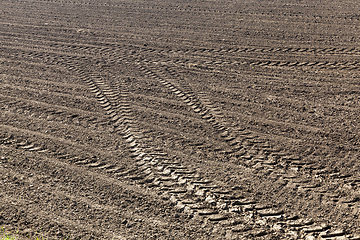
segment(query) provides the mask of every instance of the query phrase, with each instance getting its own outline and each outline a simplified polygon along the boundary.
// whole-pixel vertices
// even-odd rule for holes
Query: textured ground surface
[[[360,239],[360,182],[359,163],[360,137],[359,133],[360,5],[355,1],[312,1],[308,0],[266,1],[104,0],[95,1],[85,0],[1,0],[0,9],[0,226],[26,237],[42,236],[48,239],[309,239]]]

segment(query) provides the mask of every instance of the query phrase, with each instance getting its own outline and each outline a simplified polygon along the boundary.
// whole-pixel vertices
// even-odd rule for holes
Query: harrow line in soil
[[[177,89],[168,84],[166,84],[170,89],[171,91],[176,92],[178,92],[174,89]],[[147,74],[153,77],[154,77],[154,74],[152,74],[149,72],[144,73]],[[191,105],[190,103],[189,105]]]
[[[221,112],[216,111],[214,114],[215,108],[211,107],[211,102],[207,105],[202,102],[208,102],[208,100],[204,94],[201,94],[202,101],[199,100],[197,96],[194,95],[192,89],[188,86],[186,87],[187,91],[183,91],[179,90],[176,86],[167,80],[165,80],[157,75],[151,71],[139,65],[137,65],[140,71],[158,81],[165,86],[172,92],[180,98],[186,104],[197,114],[203,119],[212,125],[215,130],[222,140],[229,145],[230,148],[232,148],[231,153],[236,154],[237,150],[244,148],[241,144],[242,140],[233,142],[230,142],[238,137],[231,134],[227,139],[225,136],[221,138],[221,134],[225,133],[234,132],[230,128],[224,125],[221,120],[222,116]],[[178,80],[180,76],[173,72],[175,77],[176,76]],[[216,117],[215,113],[219,116]]]
[[[132,223],[136,219],[144,218],[143,222],[148,226],[153,226],[153,224],[159,225],[165,228],[169,223],[158,217],[150,216],[145,217],[140,214],[135,212],[129,213],[129,211],[120,211],[118,204],[108,205],[110,204],[100,202],[92,197],[88,197],[77,193],[71,186],[71,191],[61,190],[57,186],[53,186],[54,190],[55,191],[47,190],[52,192],[50,195],[58,196],[58,201],[64,201],[69,204],[69,201],[75,203],[82,205],[87,206],[86,210],[89,214],[89,208],[100,209],[106,214],[113,214],[118,217],[125,218]],[[106,184],[120,188],[121,192],[126,191],[130,194],[139,197],[137,198],[152,197],[156,201],[160,201],[160,198],[155,194],[145,189],[141,189],[133,185],[132,186],[123,182],[88,171],[85,172],[85,176],[81,176],[83,182],[86,177],[92,179],[92,181],[96,180],[100,180]],[[67,165],[55,158],[42,158],[42,162],[41,167],[44,164],[50,165],[50,169],[67,169],[66,172],[71,172],[73,176],[80,177],[76,175],[84,172],[84,171],[75,166]],[[44,192],[41,181],[37,181],[37,184],[31,181],[26,182],[27,177],[26,177],[23,184],[34,184],[35,186],[31,185],[30,187],[34,189],[41,189],[37,191]],[[7,164],[5,159],[6,165],[3,165],[10,171],[6,171],[8,175],[13,173],[16,166],[10,170],[7,165],[17,164],[12,161]],[[15,201],[17,205],[20,199],[16,197],[12,199],[12,206]],[[20,173],[17,172],[12,175],[16,175],[19,179],[23,180]],[[36,169],[35,165],[29,165],[30,169]],[[62,213],[64,218],[66,217],[67,213]],[[32,160],[33,156],[26,156]],[[41,174],[45,169],[40,169]],[[116,230],[120,230],[119,227],[118,225]],[[102,213],[100,219],[104,217]],[[3,167],[0,162],[0,168]],[[21,162],[21,160],[17,160],[15,161]],[[76,181],[80,181],[78,177]],[[43,211],[39,211],[40,214]]]
[[[181,203],[181,200],[177,200],[174,194],[181,193],[185,190],[170,190],[173,189],[165,186],[169,186],[168,183],[175,180],[176,181],[170,185],[175,186],[183,186],[186,182],[188,177],[184,178],[180,178],[174,175],[171,176],[171,169],[166,169],[159,175],[163,175],[163,177],[157,178],[154,177],[148,178],[149,174],[152,175],[159,174],[159,172],[151,171],[144,175],[141,174],[131,175],[127,178],[137,181],[135,180],[145,181],[145,183],[150,183],[150,187],[154,187],[158,186],[162,189],[167,189],[172,191],[172,197],[169,199],[177,203],[180,208],[184,209],[187,207]],[[137,161],[143,165],[147,164],[161,167],[162,161],[150,153],[143,152],[143,148],[140,148],[136,145],[128,145],[131,149],[135,150],[133,156],[136,157]],[[84,81],[90,83],[91,87],[98,86],[102,86],[102,92],[99,87],[99,89],[97,97],[103,101],[107,99],[106,92],[111,93],[111,88],[98,78],[94,81],[85,77]],[[227,214],[218,215],[218,211],[212,211],[208,210],[209,214],[214,216],[209,218],[210,221],[220,221],[228,219]],[[125,123],[118,126],[120,132],[126,133],[129,135],[134,135],[134,133],[130,130],[134,128],[133,124]],[[201,186],[195,195],[200,196],[205,196],[206,192],[202,192],[201,188],[213,189],[213,188],[217,189],[217,187],[211,185],[207,187],[205,182],[205,185],[200,184]],[[187,184],[187,189],[196,189],[200,182],[203,182],[198,180]],[[137,171],[137,168],[130,171],[120,172],[115,175],[120,176],[125,176]],[[192,174],[196,173],[192,170],[187,170],[181,172],[177,171],[175,175],[184,174]],[[185,211],[193,212],[191,207]],[[162,187],[160,187],[165,180],[166,184]],[[116,104],[113,100],[117,100],[112,98],[114,106]],[[168,160],[165,160],[165,167]],[[167,195],[166,190],[163,194]],[[118,108],[121,109],[121,103]],[[113,105],[106,105],[111,107]],[[147,170],[150,168],[144,168]]]
[[[49,104],[45,102],[42,102],[34,100],[4,95],[0,93],[0,98],[3,99],[7,99],[5,100],[1,100],[8,105],[12,106],[14,105],[21,104],[25,106],[25,105],[31,109],[32,107],[30,106],[34,106],[34,109],[38,108],[44,110],[42,111],[56,114],[54,113],[57,111],[69,112],[66,118],[72,118],[70,119],[79,118],[84,118],[86,117],[80,115],[85,115],[89,118],[96,116],[99,118],[103,117],[103,115],[96,112],[83,110],[81,109],[68,107],[59,105]],[[98,122],[105,121],[105,119],[102,119]],[[75,112],[75,115],[76,115],[78,112],[79,116],[75,116],[74,115]],[[60,109],[61,110],[56,110],[56,109]],[[22,106],[20,105],[20,109]]]
[[[266,67],[267,66],[274,66],[285,67],[283,66],[291,67],[302,66],[300,67],[315,66],[319,66],[323,68],[329,67],[332,69],[347,69],[345,68],[352,69],[357,69],[358,67],[356,62],[353,63],[348,66],[346,66],[347,62],[346,63],[336,62],[326,64],[326,65],[319,62],[319,63],[312,64],[311,62],[282,62],[269,60],[267,61],[263,61],[251,62],[250,60],[250,65]],[[97,49],[102,49],[98,47]],[[108,50],[111,51],[111,49]],[[91,53],[92,52],[88,53],[91,54]],[[160,54],[160,52],[157,53]],[[214,51],[217,52],[219,51]],[[197,65],[199,64],[194,64]]]
[[[178,89],[169,83],[163,80],[160,82],[162,83],[170,89],[170,91],[175,92],[173,93],[177,94],[175,93],[180,94],[181,92],[177,90]],[[146,74],[150,76],[151,77],[155,78],[155,79],[159,77],[157,76],[150,71],[147,71],[141,68],[140,70],[143,70],[145,73]],[[189,106],[194,105],[192,104],[188,104]],[[267,163],[268,162],[264,163],[267,164]],[[318,186],[319,185],[315,186],[318,187]],[[185,100],[187,99],[186,97]]]
[[[146,183],[150,183],[152,188],[159,188],[163,195],[170,194],[170,200],[174,202],[178,208],[203,216],[212,216],[207,218],[212,222],[223,221],[229,218],[228,214],[232,211],[225,211],[217,206],[222,202],[211,195],[213,189],[218,189],[219,187],[211,185],[207,182],[204,184],[196,175],[192,178],[198,179],[188,184],[186,188],[197,190],[194,195],[200,197],[205,198],[203,206],[196,205],[186,208],[185,204],[178,200],[176,194],[187,192],[183,189],[174,189],[174,186],[184,186],[187,182],[188,176],[182,178],[174,175],[182,174],[184,175],[197,173],[192,170],[180,171],[172,173],[171,169],[165,169],[162,172],[152,170],[149,175],[148,173],[132,175],[136,170],[129,172],[119,172],[117,176],[125,176],[130,179],[136,181],[145,179]],[[128,104],[123,105],[119,105],[117,96],[113,91],[101,78],[92,77],[96,80],[88,86],[94,89],[94,85],[98,88],[97,95],[99,102],[103,100],[103,108],[110,115],[114,112],[122,112],[121,107],[128,106]],[[139,148],[138,142],[130,141],[129,148],[135,154],[131,155],[136,158],[138,162],[145,162],[143,165],[147,162],[149,165],[162,167],[169,164],[150,153],[142,151],[147,147]],[[170,91],[174,92],[178,97],[184,97],[183,101],[198,114],[195,110],[200,109],[199,114],[204,107],[193,95],[187,93],[185,94],[169,82],[165,85],[167,85]],[[133,129],[137,129],[136,121],[124,121],[117,122],[118,131],[124,133],[135,135]],[[257,217],[283,217],[283,212],[279,210],[272,211],[260,211]],[[204,115],[210,117],[205,117],[210,123],[215,122],[216,126],[216,118],[210,113],[214,111],[209,104]],[[234,206],[239,206],[256,204],[256,202],[249,201],[241,202],[238,201]],[[254,230],[256,235],[266,235],[271,232],[262,230],[259,233]],[[225,142],[231,142],[233,139],[224,134]],[[153,78],[155,74],[150,71],[145,72]],[[151,174],[159,176],[159,178],[147,178]],[[200,208],[204,208],[209,210],[195,211],[191,210]],[[104,164],[90,163],[101,168]],[[311,184],[302,188],[314,188]],[[244,211],[237,208],[234,212]],[[247,211],[253,209],[251,207],[246,207]],[[67,67],[71,70],[75,67]],[[204,191],[204,189],[210,189],[210,191]],[[84,71],[79,73],[85,75]],[[39,57],[35,53],[34,57]],[[315,225],[313,229],[318,229]],[[223,214],[218,216],[219,212]],[[310,230],[304,233],[310,233]],[[216,207],[214,211],[214,203]]]
[[[270,213],[262,213],[263,218],[264,217],[269,216],[275,216],[280,215],[278,214],[282,211],[278,212],[274,211],[276,212]],[[220,216],[212,218],[213,219],[209,221],[224,220],[228,218],[224,216],[223,216]],[[176,88],[171,86],[170,84],[166,84],[166,85],[170,85],[170,87],[168,87],[172,90],[170,91],[177,92],[177,89]],[[153,74],[149,71],[147,71],[147,74],[151,75],[155,75]],[[139,179],[138,177],[134,178],[136,177],[131,177],[129,178],[136,180],[134,179]],[[172,178],[168,178],[165,180],[170,180]],[[162,178],[164,181],[165,179],[166,178]],[[214,215],[216,211],[217,214],[216,210],[214,213],[213,211]],[[182,206],[181,203],[180,206]],[[141,177],[140,179],[142,179]],[[176,201],[175,199],[174,201]]]
[[[7,146],[13,146],[20,149],[31,152],[36,152],[62,159],[66,160],[69,163],[88,166],[88,164],[92,164],[98,162],[100,169],[104,169],[103,165],[111,164],[113,169],[121,167],[113,163],[110,163],[102,158],[106,158],[106,152],[94,151],[87,147],[58,137],[54,137],[49,135],[45,135],[41,133],[23,129],[18,128],[6,125],[0,125],[1,128],[5,129],[6,132],[9,132],[7,136],[3,136],[0,140],[0,143]],[[29,137],[18,136],[20,133],[25,134],[32,137],[35,136],[40,137],[44,140],[41,142],[37,141],[33,142],[29,141]],[[67,154],[62,153],[64,148],[66,153],[72,148],[76,150],[76,152],[80,151],[85,152],[81,154],[77,153]]]
[[[45,198],[44,214],[56,203],[54,219],[63,211],[61,222],[66,230],[76,227],[75,219],[99,230],[99,236],[94,236],[80,227],[78,231],[90,238],[112,238],[110,231],[119,229],[119,237],[145,238],[294,239],[358,239],[360,198],[358,192],[360,180],[358,157],[359,137],[357,133],[358,75],[360,50],[356,43],[356,24],[360,19],[356,12],[356,4],[328,2],[323,6],[309,2],[230,2],[221,5],[215,1],[191,2],[154,1],[117,1],[43,0],[36,2],[28,0],[4,0],[0,47],[1,112],[3,121],[0,125],[0,158],[2,197],[7,193],[13,197],[1,206],[7,222],[26,228],[29,215],[23,216],[13,202],[18,202],[16,194],[25,192],[37,199],[34,209],[39,210]],[[62,189],[57,196],[60,202],[80,200],[81,206],[91,202],[91,211],[76,205],[81,214],[69,212],[48,195],[55,189]],[[30,228],[32,232],[45,222],[38,211]],[[123,185],[117,188],[99,187],[97,182]],[[147,221],[134,221],[132,215],[136,218],[159,215]],[[26,186],[21,185],[19,174],[26,179]],[[118,219],[127,214],[125,224]],[[27,210],[23,202],[18,208]],[[53,238],[63,237],[56,233]]]

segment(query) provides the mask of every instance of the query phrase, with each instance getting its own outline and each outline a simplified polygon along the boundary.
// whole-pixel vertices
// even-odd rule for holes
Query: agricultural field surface
[[[360,239],[360,114],[360,3],[353,0],[217,0],[0,0],[0,226],[3,231],[23,239],[71,240],[170,239],[266,239],[347,240]]]

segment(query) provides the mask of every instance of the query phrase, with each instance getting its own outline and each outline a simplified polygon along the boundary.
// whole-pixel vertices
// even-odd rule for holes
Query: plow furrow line
[[[16,109],[26,108],[28,111],[33,109],[37,112],[52,114],[62,116],[66,116],[63,118],[74,119],[78,118],[81,119],[85,119],[92,122],[97,123],[102,123],[108,120],[102,115],[97,112],[87,111],[76,108],[67,107],[58,105],[50,104],[43,102],[32,100],[27,99],[19,97],[14,97],[0,94],[0,101],[5,104]]]
[[[296,61],[260,60],[249,60],[245,58],[243,61],[226,60],[206,60],[198,61],[190,60],[186,61],[168,62],[168,64],[172,64],[180,66],[185,66],[205,69],[221,67],[234,68],[239,65],[243,65],[265,67],[286,67],[290,68],[299,67],[303,68],[307,67],[324,69],[343,70],[357,70],[360,66],[358,61],[347,62],[335,61],[331,62],[325,61],[304,61],[300,62]],[[220,49],[213,50],[203,49],[195,50],[197,49],[180,50],[166,49],[168,50],[145,48],[140,46],[132,50],[124,51],[133,56],[142,55],[150,53],[159,55],[167,55],[180,54],[192,56],[197,53],[211,53],[211,58],[213,58],[214,54],[242,52],[246,53],[257,52],[277,53],[296,52],[293,48],[273,48],[265,49],[249,48],[237,49],[237,51]],[[18,49],[20,47],[25,49],[51,52],[58,51],[58,48],[69,50],[65,54],[75,54],[74,50],[79,50],[78,55],[84,57],[90,57],[95,54],[106,55],[104,56],[113,55],[119,48],[120,47],[113,44],[108,45],[105,47],[98,47],[94,45],[85,46],[63,43],[59,45],[55,41],[50,47],[47,45],[21,44],[17,46],[12,46],[12,44],[6,47]],[[297,48],[301,52],[320,53],[330,53],[335,48],[329,48],[319,49],[309,48],[305,51],[301,48]],[[354,49],[349,49],[339,48],[337,53],[343,51],[348,53],[356,50]]]
[[[185,98],[186,97],[182,95],[185,94],[179,90],[168,82],[162,82],[162,84],[163,84],[169,88],[172,92],[178,95],[178,97],[182,98],[186,100]],[[159,81],[159,77],[150,71],[150,72],[145,69],[140,69],[140,71],[143,71],[145,75],[149,76]],[[191,105],[189,106],[193,106],[194,105],[194,109],[196,109],[197,105],[188,102],[185,102]],[[123,59],[126,57],[121,57],[118,59]],[[144,60],[145,64],[149,62]],[[177,77],[175,72],[175,76],[173,72],[173,76]],[[250,159],[251,159],[251,157],[247,158]],[[160,80],[164,81],[163,79]],[[191,89],[190,92],[192,92]],[[191,97],[188,98],[191,99]],[[139,64],[138,66],[140,66]]]
[[[131,114],[131,103],[126,101],[127,95],[127,89],[122,83],[123,91],[107,85],[106,81],[113,81],[95,74],[89,76],[75,60],[83,60],[78,57],[71,59],[63,55],[61,60],[52,61],[48,56],[44,58],[48,63],[65,65],[68,69],[73,71],[89,84],[89,89],[93,92],[106,113],[115,121],[114,125],[127,142],[129,150],[137,165],[124,171],[117,170],[116,177],[125,178],[154,189],[164,196],[164,200],[169,198],[180,211],[196,217],[204,218],[211,222],[223,222],[231,226],[232,232],[246,237],[271,235],[284,236],[284,232],[291,234],[295,233],[304,237],[318,231],[324,236],[331,236],[337,233],[336,225],[330,226],[303,220],[298,216],[289,216],[281,207],[265,206],[255,200],[255,196],[245,194],[237,188],[230,188],[223,185],[218,186],[200,176],[195,169],[188,169],[179,162],[176,156],[168,157],[166,152],[162,151],[156,152],[151,151],[149,147],[150,143],[145,140],[142,133]],[[210,102],[207,109],[196,96],[191,95],[187,96],[172,83],[159,77],[150,70],[140,66],[139,70],[156,79],[184,100],[188,102],[190,107],[194,105],[193,109],[199,109],[199,115],[204,109],[210,116],[210,123],[216,121],[215,109],[209,110],[211,104]],[[230,219],[249,219],[249,226],[233,226]],[[258,158],[270,170],[274,164],[274,159],[268,159]],[[86,161],[93,167],[101,167],[107,164]],[[302,186],[303,189],[312,189],[318,187],[318,183]],[[343,231],[340,235],[349,237],[356,236]],[[206,102],[206,96],[202,95],[202,100]],[[223,131],[224,138],[230,136]],[[232,142],[231,136],[226,141]],[[250,161],[254,158],[249,156]],[[225,130],[219,126],[220,130]]]
[[[200,98],[207,108],[207,110],[212,111],[213,115],[218,117],[220,122],[221,121],[224,115],[222,114],[220,109],[216,107],[214,107],[212,103],[207,98],[205,93],[199,93]],[[144,74],[149,76],[160,81],[166,86],[173,92],[181,98],[183,94],[175,87],[170,83],[169,82],[162,79],[161,79],[153,73],[148,71],[144,68],[139,69],[144,72]],[[230,145],[236,145],[231,141],[237,138],[237,136],[231,136],[229,133],[229,126],[224,132],[220,133],[222,138],[223,137],[225,141],[229,142]],[[254,157],[248,156],[244,156],[248,163],[246,165],[250,164],[250,166],[257,163],[257,161],[252,162],[251,159]],[[175,78],[176,79],[181,79],[181,76],[178,75],[175,71],[176,70],[167,70],[170,71],[171,76]],[[256,136],[254,140],[255,143],[260,143],[265,141],[262,139],[256,139]],[[193,92],[189,87],[189,86],[184,87],[187,88],[188,92]],[[252,139],[255,137],[246,136],[245,140],[246,139]],[[216,128],[217,126],[218,128],[219,124],[214,124]],[[177,80],[183,83],[185,81],[181,80]],[[251,135],[250,133],[246,133],[246,135]],[[232,131],[234,132],[238,132],[240,135],[239,131]],[[156,70],[156,67],[152,68]],[[161,70],[157,70],[162,73]],[[315,129],[315,131],[319,131],[317,130]]]
[[[228,145],[232,148],[232,152],[226,152],[232,154],[244,147],[240,144],[243,142],[238,140],[231,134],[232,130],[221,121],[220,120],[222,117],[220,112],[215,111],[215,109],[211,107],[211,103],[207,103],[207,101],[203,101],[208,104],[206,105],[195,95],[190,87],[184,81],[180,82],[181,86],[184,90],[180,90],[178,86],[175,85],[170,81],[160,77],[156,74],[138,64],[139,70],[146,76],[148,76],[158,81],[166,87],[178,97],[203,119],[213,126],[216,132],[224,142],[228,143]],[[202,100],[204,100],[204,95],[202,95]]]
[[[134,155],[138,159],[137,168],[129,169],[124,172],[120,169],[105,164],[95,158],[82,160],[75,156],[67,155],[61,155],[56,151],[49,152],[59,159],[67,159],[79,165],[84,164],[90,168],[98,168],[112,174],[116,177],[125,178],[136,181],[141,184],[146,183],[149,187],[161,192],[164,199],[169,199],[176,204],[176,208],[188,214],[203,217],[212,222],[216,222],[220,221],[227,226],[232,226],[231,228],[234,233],[243,235],[247,237],[266,235],[272,235],[276,233],[273,229],[269,229],[269,224],[273,226],[275,230],[279,228],[289,230],[292,235],[295,229],[301,234],[324,231],[323,235],[326,236],[333,233],[326,231],[331,227],[327,225],[316,225],[312,220],[302,220],[295,216],[287,216],[281,209],[275,210],[270,206],[260,204],[249,195],[245,195],[240,191],[235,188],[229,188],[218,186],[210,181],[201,179],[201,177],[196,177],[196,171],[188,169],[177,161],[165,158],[162,152],[148,154],[152,159],[149,163],[156,168],[156,172],[159,177],[158,181],[149,179],[149,175],[153,174],[146,165],[146,157],[139,154]],[[50,153],[37,145],[26,141],[19,142],[11,136],[6,137],[2,136],[0,143],[3,145],[15,144],[17,148],[29,151],[36,151],[40,153]],[[244,226],[234,221],[227,222],[231,219],[245,219],[250,217],[258,221],[263,218],[267,219],[266,226],[259,226],[259,224],[254,222],[254,226],[248,225]],[[305,182],[303,185],[299,183],[304,190],[316,187],[313,183]],[[352,199],[341,199],[343,203],[350,204],[357,203]],[[340,175],[335,176],[340,179],[348,179],[350,176]],[[146,174],[147,178],[140,174],[138,167]],[[170,175],[180,175],[183,177],[175,181],[176,177]],[[186,179],[192,180],[185,185]],[[343,231],[341,235],[347,234]],[[127,139],[132,138],[126,135]],[[265,232],[262,228],[268,229]],[[291,178],[294,176],[287,176]]]
[[[262,8],[253,12],[250,9],[245,11],[240,7],[244,7],[240,5],[239,6],[233,5],[230,7],[226,7],[219,9],[214,8],[215,5],[208,6],[210,5],[199,4],[195,6],[191,6],[187,4],[178,3],[175,5],[170,5],[165,3],[161,6],[142,4],[139,7],[138,3],[130,2],[117,3],[111,2],[100,2],[78,1],[63,1],[60,3],[54,0],[42,0],[38,3],[45,4],[57,4],[62,6],[83,7],[101,7],[114,9],[115,8],[120,8],[116,10],[143,12],[147,12],[151,11],[158,12],[164,12],[173,14],[178,13],[185,14],[183,13],[195,14],[219,14],[222,18],[225,14],[246,17],[250,19],[254,16],[259,17],[279,17],[273,11],[269,12]],[[322,16],[324,22],[328,23],[329,20],[346,20],[359,21],[360,17],[356,15],[352,16],[344,15],[334,15],[332,14],[326,17]],[[299,21],[299,16],[296,16],[292,13],[283,13],[288,18],[295,19],[295,21],[304,22],[315,17],[312,15],[307,16],[302,14]],[[310,7],[306,4],[295,4],[299,7]],[[18,0],[17,3],[27,3],[30,1],[22,1]],[[282,5],[274,6],[274,8],[283,6]]]
[[[279,219],[286,222],[296,221],[296,217],[289,217],[280,209],[275,208],[271,206],[265,206],[252,199],[254,197],[247,198],[235,188],[233,189],[215,185],[210,180],[202,179],[195,169],[189,169],[176,160],[176,156],[172,157],[168,157],[166,152],[161,151],[157,152],[150,152],[148,147],[146,141],[141,141],[143,134],[132,118],[114,122],[117,129],[123,136],[128,145],[131,155],[136,161],[136,165],[125,171],[116,173],[116,177],[124,177],[154,189],[162,194],[163,198],[172,201],[178,210],[184,213],[206,219],[211,222],[227,221],[232,218],[241,216],[245,218],[251,216],[256,219],[277,219],[273,225],[266,222],[263,226],[259,226],[253,222],[254,225],[249,227],[246,231],[239,229],[233,228],[233,233],[249,236],[261,236],[278,234],[275,226]],[[103,107],[111,117],[121,116],[125,113],[131,112],[131,104],[126,102],[127,92],[126,87],[122,85],[117,81],[118,86],[122,86],[122,91],[116,90],[108,85],[103,78],[94,76],[88,77],[83,70],[79,69],[75,70],[86,83],[87,82]]]
[[[303,68],[307,67],[325,69],[348,70],[354,70],[359,68],[360,64],[358,61],[353,61],[351,62],[345,61],[346,62],[336,61],[331,62],[327,61],[305,61],[301,62],[295,61],[267,60],[256,60],[248,59],[245,57],[239,57],[244,60],[236,59],[235,61],[232,59],[217,60],[213,60],[214,56],[213,54],[203,57],[211,57],[212,59],[197,60],[197,61],[191,59],[181,60],[179,59],[175,61],[173,60],[165,60],[157,57],[157,59],[152,58],[150,61],[154,62],[156,61],[161,63],[163,65],[173,65],[181,67],[199,68],[202,69],[211,70],[215,68],[222,67],[229,68],[233,69],[241,65],[248,66],[273,67],[285,67],[292,68],[296,67]],[[192,57],[195,54],[190,50],[181,51],[177,52],[173,50],[161,50],[138,47],[133,50],[124,50],[125,54],[132,57],[140,57],[144,58],[148,53],[159,55],[165,55],[169,56],[174,54]],[[114,57],[118,58],[119,51],[115,50],[116,51],[109,51],[104,55],[110,55],[110,57]],[[214,52],[220,52],[219,50]],[[146,61],[149,61],[147,58]]]
[[[103,150],[95,151],[91,150],[88,146],[75,142],[71,140],[65,139],[58,136],[51,135],[50,133],[43,133],[10,125],[2,124],[0,126],[2,129],[3,138],[1,141],[2,144],[17,147],[15,148],[23,149],[28,151],[41,152],[55,156],[62,159],[66,159],[73,163],[81,160],[91,161],[98,160],[103,157],[100,157],[103,155],[111,160],[115,158],[115,156],[107,150]],[[75,153],[70,154],[71,150]],[[42,140],[37,140],[38,137]]]
[[[248,59],[245,57],[241,57],[242,60],[238,59],[234,61],[235,60],[192,60],[194,59],[178,60],[152,60],[153,63],[161,62],[162,65],[166,65],[170,66],[172,65],[183,68],[195,69],[218,72],[218,70],[223,71],[227,69],[233,70],[237,70],[240,66],[257,67],[255,66],[261,67],[284,68],[293,68],[297,67],[302,69],[307,68],[329,69],[332,70],[357,70],[360,66],[360,62],[356,61],[348,62],[338,62],[316,61],[317,62],[309,61],[300,62],[294,61],[266,60],[260,60]]]
[[[148,62],[145,60],[140,62],[134,62],[138,68],[144,75],[152,78],[159,82],[166,87],[178,97],[187,105],[197,114],[203,119],[212,125],[215,130],[222,140],[229,145],[232,150],[223,152],[226,154],[232,154],[238,151],[243,148],[242,143],[244,139],[239,140],[229,132],[232,132],[228,126],[224,125],[222,121],[218,120],[222,118],[221,112],[211,106],[211,102],[206,105],[200,101],[199,97],[195,95],[190,87],[184,81],[180,80],[181,86],[184,90],[181,90],[175,85],[169,81],[162,78],[156,74],[141,65],[144,61],[145,65]],[[116,58],[116,61],[126,61],[126,56],[121,56],[121,55]],[[245,144],[250,141],[254,137],[246,136],[247,140]],[[204,99],[204,95],[202,95],[204,103],[209,102]],[[259,144],[261,140],[258,139],[254,141]],[[176,75],[176,72],[172,72],[172,73]],[[175,76],[179,79],[179,76]],[[252,145],[251,143],[248,145]]]
[[[169,89],[181,98],[187,102],[190,103],[189,106],[195,105],[194,109],[200,108],[200,111],[197,112],[201,112],[201,111],[202,106],[197,102],[195,98],[191,96],[187,97],[183,92],[177,89],[174,85],[167,81],[162,79],[151,71],[143,67],[138,64],[139,66],[139,70],[145,74],[157,80],[161,83],[168,87]],[[263,157],[258,157],[260,158],[254,159],[258,163],[262,163],[264,164],[259,164],[269,168],[267,169],[272,169],[272,167],[275,163],[277,158],[276,159],[276,155],[274,155],[267,159]],[[232,138],[225,134],[224,133],[224,137],[229,137],[228,141],[234,140]],[[328,230],[320,227],[316,228],[315,226],[316,229],[321,229],[318,231],[326,230]],[[252,156],[247,156],[244,158],[248,158],[248,160],[252,160]],[[209,212],[208,214],[214,214],[218,212],[216,212]],[[284,157],[283,159],[289,159],[294,160],[294,159]],[[306,190],[309,186],[303,186]],[[310,229],[309,231],[305,232],[307,233],[311,232]],[[208,215],[206,214],[208,213],[203,213],[203,215]],[[266,214],[261,215],[266,217]],[[223,219],[220,216],[219,219]]]
[[[208,49],[204,48],[196,50],[195,49],[193,53],[199,54],[208,53],[213,55],[213,53],[221,55],[226,54],[231,54],[233,55],[237,53],[275,53],[279,54],[286,53],[292,53],[290,54],[296,53],[327,54],[344,54],[348,55],[352,54],[356,55],[360,54],[360,49],[354,48],[337,48],[333,47],[325,48],[317,48],[299,47],[295,48],[291,47],[280,48],[282,47],[275,48],[267,47],[241,47],[239,48],[228,48],[212,49]]]
[[[117,233],[124,231],[127,221],[131,224],[136,224],[137,219],[143,219],[140,223],[145,229],[151,226],[160,225],[162,229],[169,225],[168,220],[154,214],[142,215],[135,211],[139,207],[145,202],[150,200],[154,206],[162,205],[162,207],[167,207],[155,193],[147,191],[136,186],[127,184],[105,175],[101,175],[95,172],[85,170],[74,165],[68,165],[62,158],[43,156],[40,160],[36,160],[33,154],[22,154],[22,156],[14,159],[5,157],[1,157],[0,162],[0,169],[7,172],[1,176],[0,181],[2,184],[2,197],[7,200],[11,199],[10,205],[18,208],[23,205],[27,208],[37,208],[41,210],[34,217],[32,224],[39,219],[35,219],[44,212],[54,213],[57,208],[60,208],[60,214],[54,218],[52,216],[41,225],[55,224],[60,219],[64,220],[60,231],[63,231],[72,220],[76,220],[77,224],[84,221],[83,227],[90,223],[90,230],[94,230],[99,235],[104,233],[91,224],[96,219],[107,219],[104,215],[112,215],[108,224],[111,228],[106,231],[110,232],[114,231]],[[103,199],[105,194],[113,199],[120,199],[124,195],[130,195],[135,200],[129,205],[120,201],[108,201]],[[16,176],[18,182],[14,184],[5,181],[12,176]],[[1,146],[2,150],[6,152],[12,151],[17,152],[22,151]],[[76,216],[80,212],[84,212],[86,217],[79,218]],[[49,204],[49,200],[56,195],[57,201]],[[103,239],[105,236],[92,236],[97,239]],[[11,220],[12,216],[7,216],[2,220]],[[72,230],[77,234],[78,228],[73,226]],[[110,235],[105,238],[120,239]],[[76,214],[74,212],[75,205],[77,205]],[[27,214],[27,211],[19,213],[20,214]],[[68,186],[69,182],[76,184]],[[139,199],[140,205],[135,199]],[[32,189],[27,191],[23,189]]]

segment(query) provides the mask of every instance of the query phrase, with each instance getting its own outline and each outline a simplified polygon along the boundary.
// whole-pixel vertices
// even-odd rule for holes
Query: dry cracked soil
[[[0,227],[25,239],[154,239],[284,239],[351,240],[360,239],[360,167],[359,163],[360,137],[359,131],[360,5],[354,0],[335,1],[287,0],[151,0],[0,0]]]

